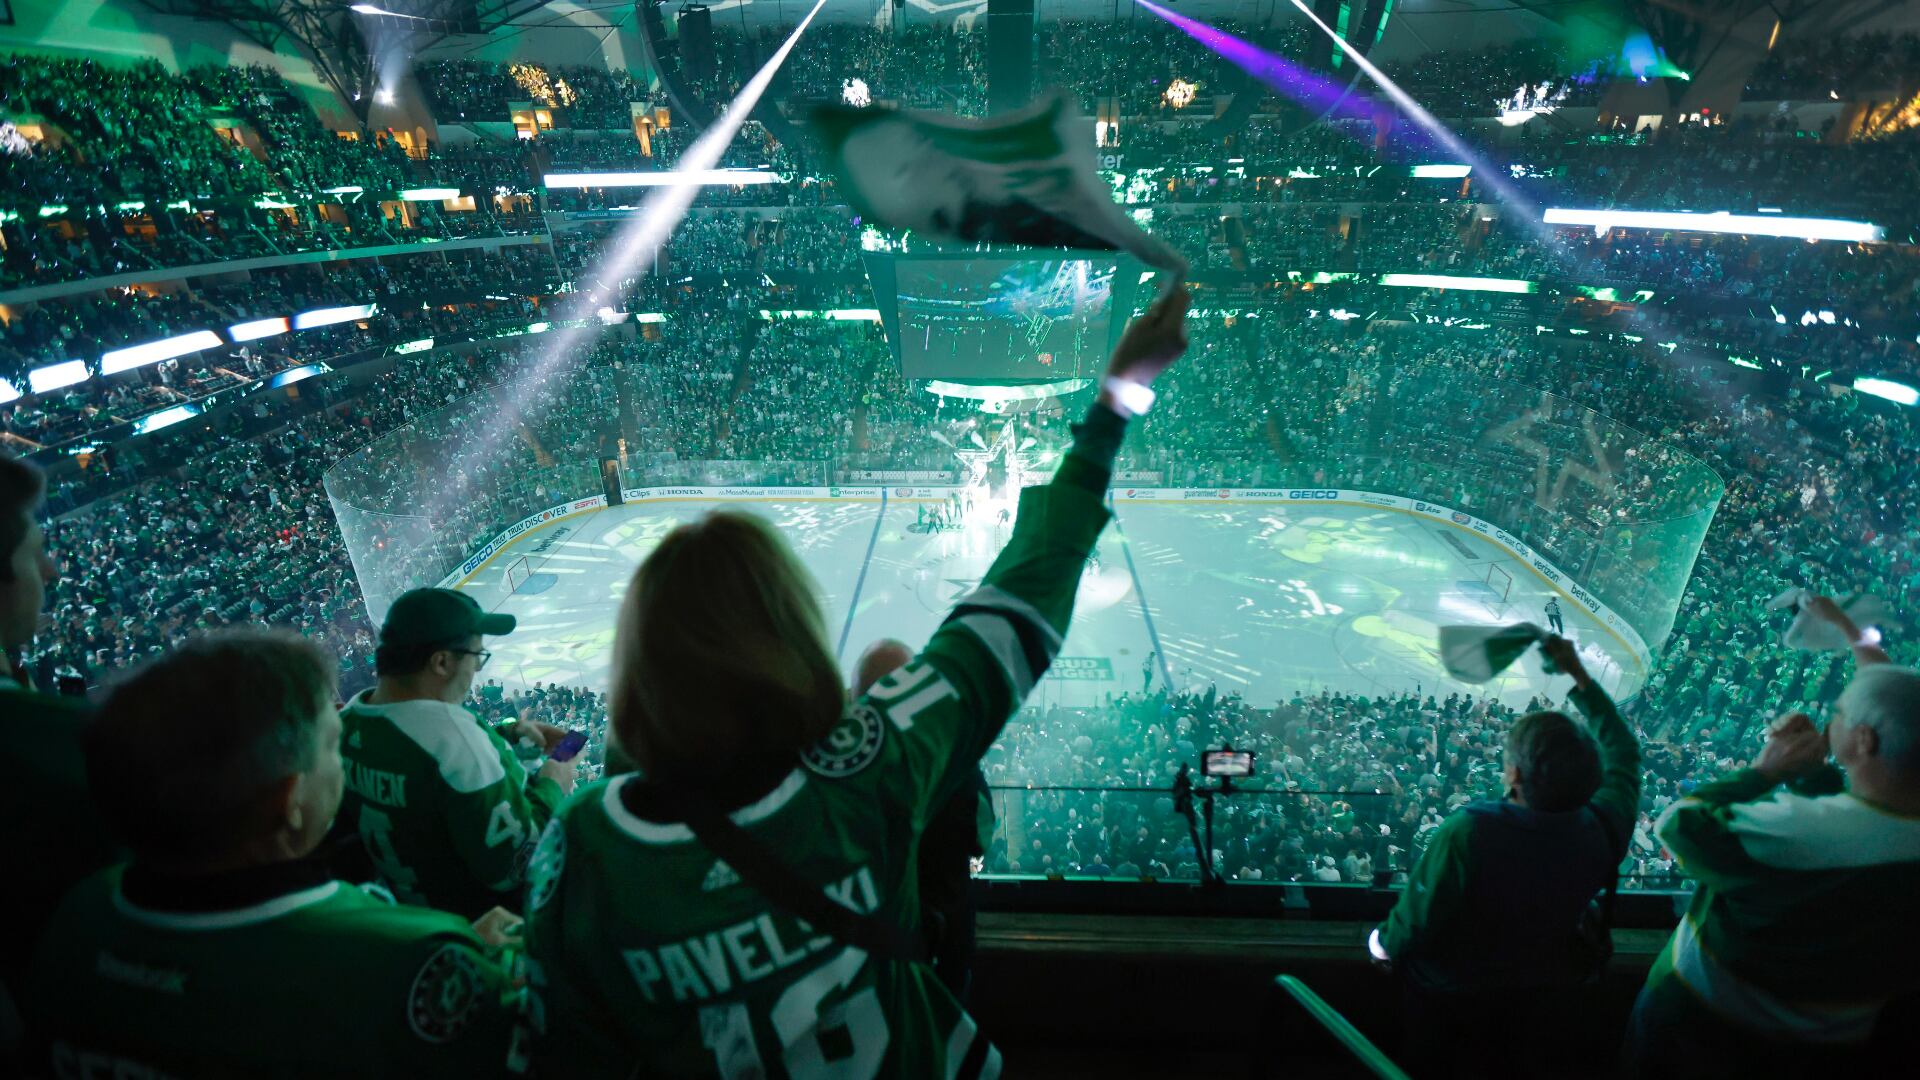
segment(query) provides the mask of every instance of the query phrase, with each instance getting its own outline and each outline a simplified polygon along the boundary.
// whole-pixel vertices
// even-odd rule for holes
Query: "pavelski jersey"
[[[347,784],[338,820],[357,831],[383,883],[399,900],[476,917],[497,904],[516,907],[528,856],[563,796],[556,782],[544,776],[530,780],[507,743],[466,709],[439,701],[412,700],[386,704],[368,704],[368,691],[356,696],[342,712],[342,752]]]
[[[32,1029],[47,1043],[53,1075],[61,1080],[88,1078],[497,1076],[522,1057],[519,992],[464,921],[452,914],[402,905],[341,881],[320,882],[240,909],[187,913],[147,910],[132,903],[120,890],[121,867],[83,881],[67,898],[42,945],[28,1002]]]
[[[874,957],[816,931],[751,887],[698,841],[686,826],[642,820],[623,805],[622,790],[639,778],[628,774],[579,791],[543,835],[529,871],[526,908],[532,1019],[541,1073],[558,1076],[626,1076],[757,1078],[992,1077],[1000,1072],[1000,1056],[928,967]],[[770,794],[730,816],[800,875],[849,908],[910,928],[918,924],[914,863],[918,836],[929,819],[973,778],[980,757],[1056,655],[1069,621],[1083,562],[1109,516],[1095,490],[1056,481],[1023,493],[1018,528],[978,588],[959,603],[923,652],[851,703],[840,723]]]

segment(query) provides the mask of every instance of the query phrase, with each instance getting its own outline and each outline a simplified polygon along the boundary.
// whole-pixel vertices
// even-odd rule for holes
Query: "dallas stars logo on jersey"
[[[876,708],[864,700],[852,706],[825,738],[802,754],[802,760],[814,773],[831,778],[848,776],[858,772],[879,756],[884,739],[886,725]]]
[[[437,951],[420,969],[409,992],[408,1019],[413,1031],[423,1040],[434,1043],[452,1042],[468,1026],[481,1003],[482,991],[481,972],[470,949],[450,944]]]

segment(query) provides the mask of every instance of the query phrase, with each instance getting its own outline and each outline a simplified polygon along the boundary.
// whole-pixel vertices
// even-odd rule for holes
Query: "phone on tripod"
[[[1240,751],[1229,749],[1207,750],[1202,753],[1202,775],[1209,777],[1228,779],[1245,779],[1253,775],[1255,753],[1251,751]]]

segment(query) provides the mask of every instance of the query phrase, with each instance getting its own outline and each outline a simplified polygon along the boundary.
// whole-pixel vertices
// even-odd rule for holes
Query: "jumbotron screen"
[[[1031,255],[996,253],[991,255],[881,256],[891,274],[872,274],[883,321],[906,378],[966,381],[1035,381],[1090,377],[1100,372],[1111,344],[1119,260],[1114,254],[1091,252],[1038,252]]]

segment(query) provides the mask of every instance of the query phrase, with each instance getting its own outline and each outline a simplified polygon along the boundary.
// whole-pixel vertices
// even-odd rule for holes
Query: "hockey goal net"
[[[1508,603],[1513,582],[1512,576],[1502,567],[1497,564],[1489,564],[1482,580],[1501,603]]]
[[[509,593],[517,593],[530,577],[531,569],[527,558],[523,556],[514,558],[506,567],[505,580]]]

